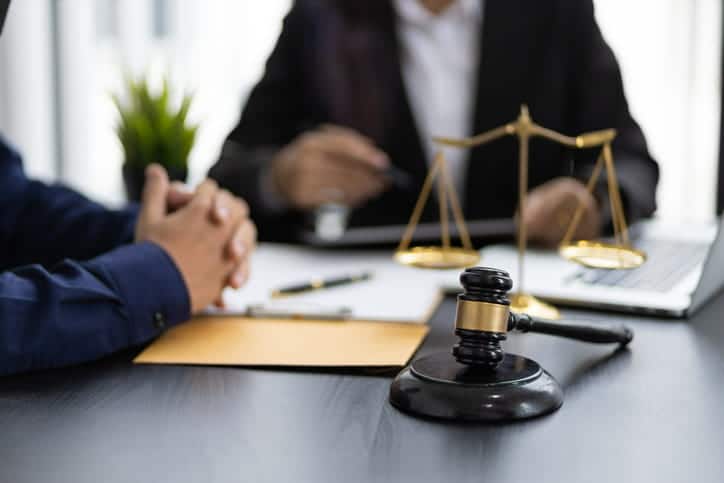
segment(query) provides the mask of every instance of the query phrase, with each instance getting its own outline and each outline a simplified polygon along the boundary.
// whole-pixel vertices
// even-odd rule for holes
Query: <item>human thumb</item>
[[[142,205],[139,217],[139,223],[146,226],[157,222],[163,219],[166,214],[166,200],[170,185],[168,177],[164,168],[157,164],[151,164],[146,169],[145,174],[146,178],[142,198]]]

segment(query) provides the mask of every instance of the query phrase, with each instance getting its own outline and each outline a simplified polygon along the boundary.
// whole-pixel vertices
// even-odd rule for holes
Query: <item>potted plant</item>
[[[164,166],[172,180],[185,181],[188,173],[188,158],[196,137],[198,125],[187,125],[187,116],[192,100],[192,95],[185,95],[177,108],[172,107],[168,82],[164,80],[162,88],[157,94],[152,93],[146,80],[135,80],[129,77],[126,83],[127,90],[126,103],[118,96],[114,95],[113,100],[119,113],[119,120],[116,131],[124,152],[123,175],[128,200],[139,201],[142,193],[145,177],[145,169],[149,164],[156,163]]]

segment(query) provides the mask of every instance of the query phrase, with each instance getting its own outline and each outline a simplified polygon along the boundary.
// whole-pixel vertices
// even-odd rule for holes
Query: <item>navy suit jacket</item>
[[[190,314],[189,298],[185,284],[174,263],[162,248],[152,243],[126,244],[132,241],[137,210],[110,211],[63,186],[50,186],[28,179],[23,172],[20,157],[0,139],[0,375],[73,364],[98,358],[124,348],[141,344],[158,335],[162,329],[188,319]]]
[[[374,139],[398,167],[412,175],[414,190],[393,189],[353,211],[350,225],[404,224],[408,221],[429,166],[402,78],[396,13],[390,0],[345,1],[295,0],[262,78],[252,91],[236,128],[230,133],[219,160],[208,174],[223,186],[248,200],[257,222],[260,240],[292,240],[305,221],[305,213],[272,209],[265,205],[260,181],[278,150],[306,131],[327,122],[349,126]],[[484,3],[484,16],[480,39],[481,52],[471,134],[482,132],[515,119],[525,102],[537,123],[570,135],[614,127],[619,133],[613,146],[626,216],[630,222],[654,213],[658,168],[647,149],[643,133],[629,112],[618,63],[596,24],[592,0],[489,0]],[[468,220],[513,217],[518,201],[517,141],[511,137],[471,150],[464,207]],[[572,176],[585,182],[591,174],[598,151],[572,151],[538,138],[531,142],[530,189],[558,176]],[[340,5],[362,11],[374,8],[373,18],[343,16]],[[435,203],[430,203],[422,219],[439,220]],[[605,185],[596,190],[604,209],[607,205]]]

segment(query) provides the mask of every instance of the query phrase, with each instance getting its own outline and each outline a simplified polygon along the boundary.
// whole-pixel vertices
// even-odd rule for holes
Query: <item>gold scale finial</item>
[[[614,231],[614,244],[594,241],[572,239],[584,213],[584,203],[579,203],[559,247],[559,252],[562,257],[590,268],[621,269],[636,268],[645,262],[646,254],[631,247],[613,159],[611,145],[617,134],[614,129],[586,133],[576,137],[570,137],[540,126],[533,122],[527,106],[522,104],[519,117],[515,121],[466,139],[437,137],[433,139],[438,145],[468,149],[485,144],[506,136],[517,135],[519,142],[519,214],[524,210],[528,188],[529,142],[532,137],[542,137],[562,145],[577,149],[601,147],[601,152],[586,186],[588,192],[592,193],[604,167],[606,167],[608,192]],[[477,264],[480,259],[480,253],[474,249],[467,229],[456,189],[451,182],[444,153],[441,149],[436,155],[428,173],[408,224],[395,255],[396,260],[403,264],[420,268],[435,269],[465,268]],[[517,293],[511,297],[511,310],[550,319],[556,319],[560,316],[557,309],[526,293],[523,288],[524,278],[524,261],[527,248],[527,231],[519,216],[517,225],[518,277]],[[442,246],[410,247],[414,233],[437,176],[438,200],[440,216]],[[455,247],[451,245],[450,236],[448,202],[463,246]]]

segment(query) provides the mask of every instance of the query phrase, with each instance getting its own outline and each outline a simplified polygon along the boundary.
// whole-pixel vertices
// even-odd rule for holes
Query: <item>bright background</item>
[[[109,205],[121,203],[124,199],[120,170],[122,155],[114,133],[115,113],[108,94],[121,91],[124,72],[148,73],[153,80],[168,74],[178,92],[189,91],[196,94],[191,117],[202,125],[191,161],[191,182],[199,181],[216,158],[223,139],[235,123],[250,88],[262,73],[263,63],[275,41],[291,0],[14,0],[0,43],[0,130],[22,151],[28,172],[45,180],[60,180]],[[714,215],[719,129],[722,0],[595,0],[598,19],[623,68],[625,84],[632,111],[644,129],[652,151],[662,168],[658,216],[671,220],[706,220]]]

